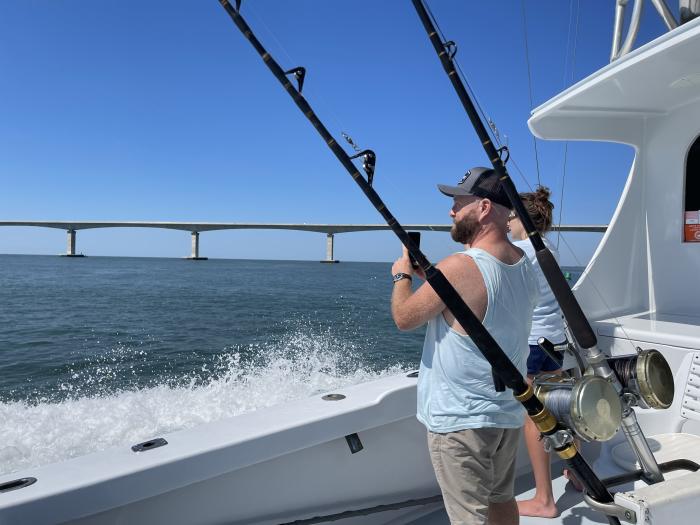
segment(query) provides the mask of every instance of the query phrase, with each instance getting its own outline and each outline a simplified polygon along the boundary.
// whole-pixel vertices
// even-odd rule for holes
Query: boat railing
[[[625,55],[633,48],[638,32],[645,0],[633,0],[632,12],[629,27],[623,43],[622,36],[626,10],[629,0],[616,0],[615,15],[612,46],[610,58],[611,62]],[[700,0],[679,0],[680,24],[685,23],[700,15]],[[679,23],[664,0],[650,0],[657,12],[661,17],[669,31],[678,27]]]

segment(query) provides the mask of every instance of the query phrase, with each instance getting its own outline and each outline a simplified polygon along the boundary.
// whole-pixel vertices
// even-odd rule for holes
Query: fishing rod
[[[596,347],[597,339],[591,327],[553,255],[544,243],[525,207],[513,182],[508,173],[501,154],[503,150],[496,149],[466,89],[455,68],[453,60],[456,52],[455,42],[443,42],[438,35],[437,30],[424,5],[422,0],[412,0],[415,9],[441,62],[459,97],[490,161],[499,178],[516,214],[522,223],[534,248],[538,262],[569,324],[572,334],[579,345],[585,349]],[[581,480],[590,494],[600,502],[612,502],[613,498],[610,493],[601,482],[586,463]],[[601,375],[608,377],[615,377],[598,350]],[[570,462],[571,458],[565,458],[557,451],[562,458]]]
[[[498,150],[494,146],[454,65],[456,46],[454,42],[442,42],[437,33],[435,25],[422,0],[412,0],[414,6],[433,46],[481,142],[483,147],[500,179],[507,194],[534,247],[539,264],[566,319],[575,342],[585,350],[587,360],[596,375],[608,380],[620,395],[623,409],[622,428],[642,467],[645,479],[652,483],[663,481],[663,474],[642,432],[633,408],[635,402],[633,397],[624,395],[624,390],[630,385],[611,368],[605,355],[597,347],[597,340],[592,328],[564,277],[560,267],[542,240],[523,204]]]
[[[235,6],[227,0],[218,0],[222,6],[302,112],[315,128],[329,148],[355,181],[422,269],[427,281],[457,320],[467,331],[481,353],[489,363],[495,375],[509,388],[513,390],[514,396],[523,406],[541,433],[549,438],[553,447],[561,457],[566,459],[574,471],[586,484],[592,494],[598,495],[609,494],[576,449],[572,437],[540,400],[534,395],[534,391],[496,342],[439,269],[435,268],[410,238],[407,233],[390,212],[372,186],[376,156],[372,150],[364,150],[351,157],[342,149],[319,119],[302,94],[305,69],[299,66],[285,72],[258,40],[240,13],[241,0],[235,0]],[[367,175],[367,180],[361,175],[351,160],[362,156],[364,163],[363,168]],[[295,87],[287,75],[292,75],[297,83]]]
[[[518,217],[522,223],[534,247],[538,261],[549,284],[561,307],[576,340],[583,349],[595,346],[597,342],[595,334],[583,312],[553,255],[544,243],[531,218],[527,212],[516,188],[508,173],[500,152],[494,145],[470,97],[455,68],[453,60],[456,49],[454,42],[442,42],[422,0],[411,0],[423,24],[431,42],[463,105],[488,157],[500,179],[503,187]]]

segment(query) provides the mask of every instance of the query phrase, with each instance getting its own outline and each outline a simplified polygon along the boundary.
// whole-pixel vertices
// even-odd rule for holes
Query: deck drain
[[[27,487],[35,483],[37,479],[33,477],[27,477],[14,480],[0,484],[0,493],[8,492],[19,489]]]
[[[346,398],[346,396],[341,394],[328,394],[323,396],[322,395],[322,399],[328,401],[337,401],[342,400]]]
[[[132,451],[136,452],[140,452],[147,451],[163,446],[167,445],[169,443],[165,439],[161,438],[156,438],[151,440],[137,444],[131,447]]]

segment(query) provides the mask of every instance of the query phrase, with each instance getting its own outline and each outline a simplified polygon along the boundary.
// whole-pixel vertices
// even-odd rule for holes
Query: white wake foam
[[[71,385],[72,397],[59,402],[16,402],[0,403],[0,474],[7,474],[24,468],[44,465],[117,446],[130,445],[164,434],[288,401],[304,398],[322,392],[403,372],[404,368],[397,365],[380,371],[359,365],[357,356],[330,335],[310,335],[297,332],[272,348],[238,348],[220,356],[211,371],[206,368],[186,386],[173,387],[171,383],[147,388],[81,398],[79,384]],[[250,355],[251,350],[257,356],[255,364],[243,364],[242,354]],[[201,379],[210,374],[213,379]]]

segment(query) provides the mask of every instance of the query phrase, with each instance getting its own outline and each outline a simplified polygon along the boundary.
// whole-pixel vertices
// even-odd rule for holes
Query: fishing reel
[[[607,360],[608,365],[615,374],[623,387],[622,393],[631,405],[646,409],[667,409],[672,403],[675,391],[673,374],[668,363],[662,354],[654,349],[642,350],[638,348],[638,354],[609,358]]]
[[[536,377],[533,383],[535,394],[560,423],[585,441],[606,441],[612,438],[620,427],[622,420],[622,408],[617,392],[609,382],[599,376],[586,376],[580,379],[552,374],[544,374]]]

